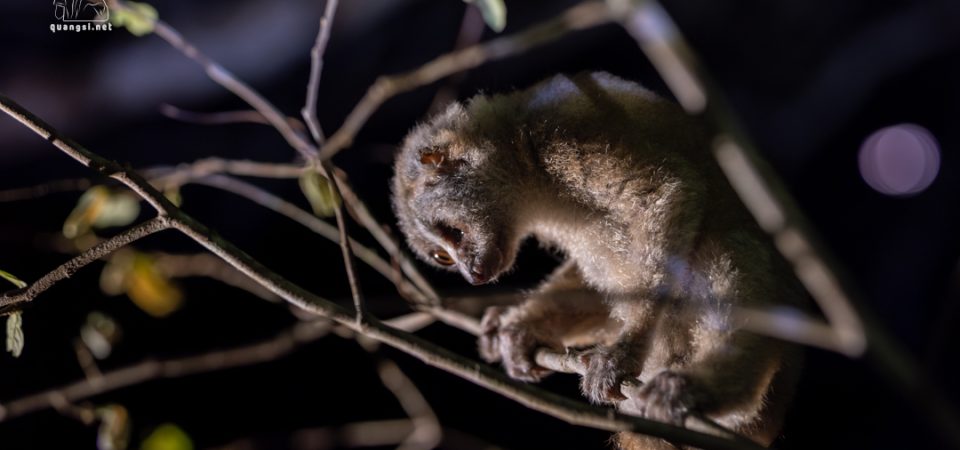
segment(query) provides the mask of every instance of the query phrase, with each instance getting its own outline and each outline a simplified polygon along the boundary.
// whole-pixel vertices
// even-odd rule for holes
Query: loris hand
[[[550,374],[550,370],[537,366],[534,360],[534,354],[537,348],[543,347],[560,350],[562,346],[559,341],[551,336],[555,331],[550,330],[542,320],[534,320],[524,317],[523,310],[517,306],[509,307],[495,306],[487,309],[481,323],[482,334],[479,340],[479,352],[486,361],[491,362],[501,361],[509,376],[524,381],[535,382]]]

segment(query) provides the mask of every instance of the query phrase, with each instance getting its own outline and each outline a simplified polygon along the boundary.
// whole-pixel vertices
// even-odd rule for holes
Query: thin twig
[[[187,110],[168,104],[162,104],[160,107],[160,113],[169,118],[183,122],[205,125],[219,125],[235,123],[251,123],[265,125],[272,125],[261,113],[255,110],[245,110],[210,112],[200,112]],[[292,128],[299,132],[305,132],[306,128],[304,124],[295,118],[286,118]]]
[[[279,301],[278,297],[258,284],[253,282],[244,275],[228,264],[208,253],[186,254],[174,254],[159,252],[151,252],[150,256],[154,259],[155,265],[162,274],[171,278],[201,277],[213,279],[222,283],[248,292],[262,299],[270,301]]]
[[[249,345],[187,357],[164,360],[148,360],[126,367],[105,372],[99,377],[89,378],[55,389],[43,392],[0,404],[0,422],[8,420],[50,407],[62,402],[71,403],[125,387],[160,378],[174,378],[244,366],[275,360],[291,352],[299,346],[316,340],[326,335],[330,329],[330,323],[322,320],[313,322],[300,322],[269,340]]]
[[[88,189],[94,184],[89,178],[80,178],[78,179],[70,179],[58,180],[28,187],[11,189],[0,191],[0,202],[12,202],[17,201],[30,200],[56,193],[76,191]]]
[[[319,145],[323,143],[324,136],[316,115],[318,96],[319,84],[323,66],[323,56],[328,43],[334,15],[339,0],[327,0],[323,15],[320,20],[318,32],[315,43],[311,50],[311,67],[307,89],[306,101],[301,113],[315,142]]]
[[[80,146],[61,139],[54,129],[8,98],[0,94],[0,108],[41,136],[46,137],[58,148],[84,165],[107,173],[130,188],[168,217],[172,226],[291,304],[305,310],[332,320],[354,331],[408,353],[426,363],[461,377],[529,407],[573,424],[613,431],[630,431],[660,437],[673,442],[707,448],[728,449],[761,448],[687,429],[619,413],[613,410],[583,403],[511,379],[501,372],[487,365],[470,360],[410,333],[387,326],[372,316],[362,324],[358,324],[355,315],[338,305],[308,291],[277,274],[175,206],[139,175]]]
[[[199,64],[210,79],[219,84],[242,99],[263,115],[274,128],[279,131],[285,140],[307,160],[315,157],[316,149],[304,139],[302,135],[292,128],[287,119],[275,106],[245,83],[237,78],[229,71],[203,53],[195,46],[184,38],[181,34],[162,20],[157,19],[154,23],[153,32],[189,58]],[[124,2],[119,0],[111,0],[111,7],[120,10],[131,11]]]
[[[191,180],[193,184],[205,185],[236,194],[255,203],[278,213],[300,224],[323,237],[335,243],[340,243],[340,236],[337,227],[330,224],[307,211],[257,186],[238,179],[223,175],[211,175]],[[392,267],[373,250],[350,238],[350,247],[356,256],[389,280],[394,280]],[[416,290],[414,286],[404,283],[400,290]]]
[[[413,423],[413,430],[402,442],[398,449],[409,450],[421,449],[428,450],[436,447],[442,439],[442,430],[438,418],[429,404],[414,384],[393,361],[385,359],[379,363],[377,371],[382,383],[394,396]]]
[[[155,185],[165,189],[178,187],[191,181],[211,174],[226,173],[238,176],[287,179],[298,178],[307,168],[301,165],[274,163],[244,160],[231,160],[213,157],[198,160],[191,163],[187,163],[176,166],[159,166],[138,170]]]
[[[103,373],[99,371],[88,373],[85,379],[68,385],[6,402],[0,402],[0,422],[22,416],[49,407],[55,408],[129,386],[143,383],[155,379],[180,377],[234,368],[272,361],[287,355],[298,347],[324,337],[332,328],[332,324],[324,319],[299,322],[288,329],[264,341],[170,360],[147,360],[133,365]],[[386,321],[404,330],[412,332],[429,325],[430,321],[423,318],[424,313],[411,313]]]
[[[339,233],[339,243],[354,304],[357,327],[363,327],[366,320],[367,312],[365,303],[354,264],[354,255],[350,247],[347,226],[343,213],[343,204],[334,202],[334,213]],[[341,182],[333,178],[334,166],[328,161],[321,161],[317,168],[322,171],[322,175],[327,178],[329,187],[333,193],[335,198],[342,198],[340,186]]]
[[[234,178],[215,174],[226,173],[243,176],[290,179],[299,177],[305,169],[302,165],[260,162],[245,160],[230,160],[213,157],[174,166],[160,166],[138,169],[139,173],[150,179],[151,184],[163,189],[177,188],[189,183],[205,185],[234,193],[285,216],[297,222],[332,242],[339,243],[339,232],[337,228],[295,205],[249,183]],[[340,191],[355,217],[374,237],[394,260],[399,261],[401,270],[410,278],[411,285],[405,278],[395,276],[395,270],[373,250],[350,238],[351,248],[356,256],[382,275],[396,284],[400,293],[406,298],[412,298],[420,306],[437,313],[444,322],[467,331],[473,331],[473,324],[466,323],[454,312],[438,309],[439,297],[417,268],[401,250],[397,241],[378,223],[363,203],[346,183],[344,174],[335,168],[338,175]],[[33,198],[52,192],[47,186],[62,186],[62,190],[83,189],[92,185],[88,179],[71,179],[44,184],[34,187],[0,191],[0,202],[8,192],[12,197]]]
[[[453,50],[460,50],[469,46],[477,45],[482,38],[485,25],[479,8],[466,7],[464,11],[461,21],[460,29],[454,44]],[[462,72],[449,78],[437,91],[432,100],[430,105],[427,110],[429,115],[439,112],[444,107],[457,98],[457,86],[462,82],[466,75],[466,72]]]
[[[607,7],[603,2],[583,2],[571,8],[556,17],[516,34],[492,40],[488,42],[443,55],[410,72],[398,75],[379,77],[347,117],[342,125],[320,149],[320,160],[328,160],[352,143],[353,139],[369,118],[385,101],[394,96],[431,83],[454,73],[476,67],[487,62],[518,54],[536,46],[550,42],[571,31],[593,27],[608,22],[611,18]]]
[[[21,309],[24,304],[31,301],[58,282],[73,275],[77,271],[87,265],[137,240],[157,232],[171,228],[171,224],[166,217],[161,215],[130,228],[111,238],[103,241],[83,252],[45,275],[25,288],[4,293],[0,298],[0,315],[6,314]],[[6,99],[0,95],[0,100]]]
[[[102,378],[102,373],[96,363],[96,359],[92,353],[80,339],[76,339],[74,342],[74,348],[78,363],[80,366],[87,380]]]
[[[385,229],[369,210],[352,189],[346,179],[344,174],[335,169],[334,173],[344,204],[348,205],[358,223],[364,226],[379,244],[390,256],[394,260],[399,262],[400,268],[426,297],[429,302],[426,306],[439,307],[439,296],[428,282],[420,273],[416,267],[402,250],[400,245]]]

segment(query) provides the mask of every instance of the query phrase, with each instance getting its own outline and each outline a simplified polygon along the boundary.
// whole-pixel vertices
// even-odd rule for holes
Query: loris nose
[[[486,272],[485,274],[483,269],[479,267],[473,267],[470,271],[470,276],[468,280],[472,285],[478,285],[486,283],[489,279],[489,276]]]

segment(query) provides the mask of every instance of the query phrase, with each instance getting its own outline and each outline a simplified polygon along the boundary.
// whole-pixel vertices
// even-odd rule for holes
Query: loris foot
[[[581,380],[581,390],[593,403],[613,403],[627,398],[621,393],[621,385],[625,380],[639,376],[642,369],[642,349],[633,342],[627,341],[621,341],[609,346],[598,346],[585,351],[581,355],[581,360],[587,368]]]
[[[487,309],[481,323],[481,335],[479,339],[479,351],[482,358],[491,363],[501,361],[509,376],[518,380],[533,382],[538,381],[551,372],[535,364],[534,353],[538,347],[557,348],[560,344],[548,338],[550,331],[542,329],[542,322],[533,320],[525,320],[518,308],[494,306]]]
[[[701,396],[697,385],[686,375],[670,371],[666,371],[657,375],[641,387],[635,395],[620,406],[622,410],[650,419],[682,426],[687,415],[697,407]]]

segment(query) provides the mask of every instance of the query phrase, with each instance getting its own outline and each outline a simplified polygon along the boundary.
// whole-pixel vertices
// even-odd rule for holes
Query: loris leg
[[[540,288],[521,304],[509,307],[488,307],[481,324],[482,332],[479,342],[479,350],[482,357],[489,362],[501,361],[508,374],[514,378],[526,381],[537,381],[550,372],[546,369],[537,366],[533,360],[536,349],[542,347],[562,351],[565,344],[574,340],[581,341],[598,339],[609,319],[609,311],[598,293],[586,287],[575,265],[569,261],[555,271]]]
[[[649,345],[654,321],[657,315],[658,303],[640,296],[624,295],[614,299],[608,299],[612,304],[611,316],[622,324],[618,336],[612,344],[598,346],[585,352],[582,357],[587,369],[581,380],[581,388],[585,396],[595,403],[612,403],[626,398],[621,391],[621,384],[628,379],[638,377],[642,371]]]

